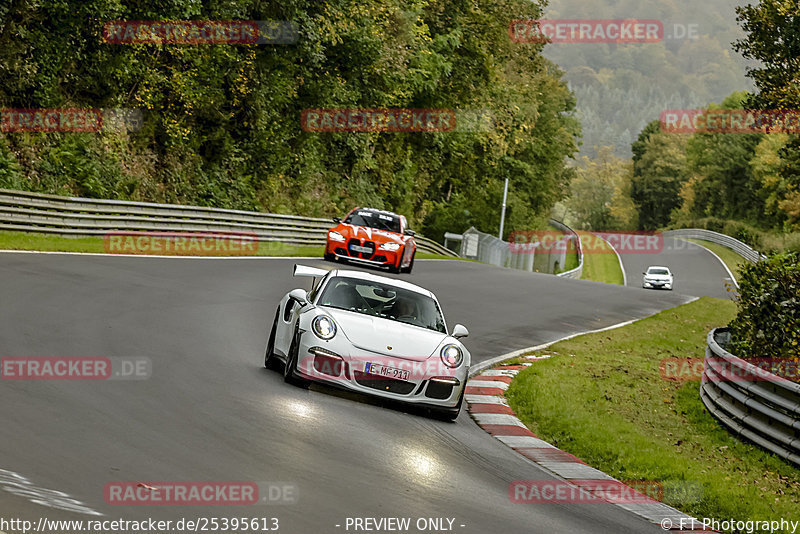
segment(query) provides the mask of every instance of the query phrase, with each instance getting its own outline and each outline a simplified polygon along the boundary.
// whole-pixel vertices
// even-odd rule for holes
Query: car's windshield
[[[378,282],[342,277],[335,277],[328,282],[319,300],[318,305],[346,310],[405,323],[440,332],[447,333],[444,320],[436,301],[430,297],[413,291]]]
[[[366,210],[356,210],[346,217],[345,223],[359,226],[363,226],[390,231],[400,234],[401,228],[400,218],[395,215],[387,214]]]
[[[668,269],[662,268],[652,268],[648,269],[648,274],[657,275],[668,275],[669,273]]]

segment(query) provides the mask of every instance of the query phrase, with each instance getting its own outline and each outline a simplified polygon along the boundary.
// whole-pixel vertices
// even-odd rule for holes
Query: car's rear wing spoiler
[[[293,271],[293,276],[319,277],[323,277],[328,274],[329,270],[321,269],[308,266],[295,264]]]

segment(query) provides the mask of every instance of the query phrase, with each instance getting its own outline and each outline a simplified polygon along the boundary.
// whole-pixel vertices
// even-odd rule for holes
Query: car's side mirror
[[[289,299],[297,303],[302,307],[306,306],[308,303],[306,290],[297,288],[291,291],[288,295]]]
[[[456,324],[453,329],[452,335],[455,339],[466,337],[469,335],[468,329],[464,326],[460,324]]]
[[[644,275],[648,274],[646,272],[642,272],[643,276]]]
[[[413,236],[417,233],[415,231],[408,229],[407,228],[404,232],[404,234],[409,236]]]
[[[340,223],[341,222],[341,218],[337,216],[335,216],[331,219],[336,223]]]

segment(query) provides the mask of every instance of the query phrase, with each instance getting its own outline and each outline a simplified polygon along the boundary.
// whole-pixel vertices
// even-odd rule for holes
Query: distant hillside
[[[735,7],[745,0],[706,0],[701,2],[681,0],[553,0],[545,10],[545,19],[656,19],[663,22],[665,41],[657,43],[625,44],[553,43],[544,47],[544,55],[562,67],[566,73],[565,77],[577,98],[577,107],[583,130],[582,155],[595,156],[594,145],[613,145],[618,156],[629,157],[631,144],[639,132],[665,108],[694,108],[720,101],[734,91],[752,89],[751,81],[745,77],[746,61],[732,50],[731,43],[743,35],[736,22]],[[695,29],[696,39],[674,39],[676,24],[679,32]]]

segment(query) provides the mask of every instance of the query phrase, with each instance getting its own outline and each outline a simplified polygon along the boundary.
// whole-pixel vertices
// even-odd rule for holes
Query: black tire
[[[336,261],[335,256],[333,253],[327,253],[327,251],[324,255],[324,260],[327,261],[334,262]]]
[[[275,339],[278,321],[280,313],[280,307],[278,307],[275,316],[266,348],[264,364],[264,368],[270,369],[274,368],[276,359],[274,352]]]
[[[408,266],[403,272],[408,273],[406,274],[411,274],[413,268],[415,255],[416,253],[416,249],[412,255],[412,256]]]
[[[399,257],[397,266],[391,265],[389,271],[395,274],[399,274],[403,272],[402,263],[402,258],[404,253],[404,249],[403,248],[398,256],[400,256]]]
[[[436,415],[440,418],[444,420],[451,421],[455,421],[460,413],[464,399],[464,390],[462,393],[457,404],[454,408],[444,409],[437,411]]]
[[[299,349],[299,332],[296,325],[295,330],[285,363],[283,373],[285,382],[301,387],[308,387],[308,382],[305,380],[295,375],[294,371],[297,365]]]

